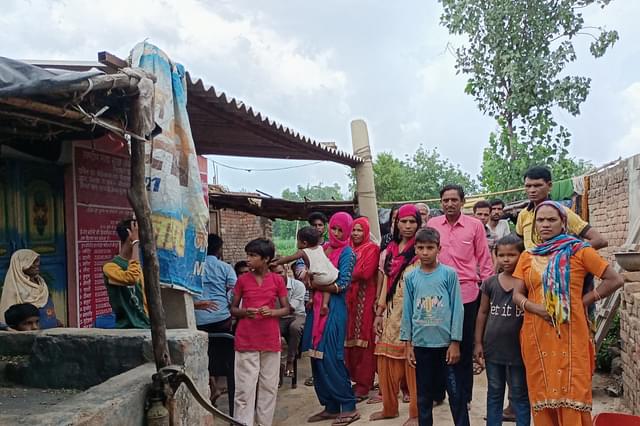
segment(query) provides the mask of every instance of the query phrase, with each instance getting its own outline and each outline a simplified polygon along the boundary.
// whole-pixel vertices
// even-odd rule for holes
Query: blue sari
[[[315,390],[320,403],[328,413],[335,414],[354,411],[356,407],[356,399],[352,389],[350,377],[344,361],[344,344],[346,335],[347,315],[347,310],[345,298],[346,291],[351,283],[351,279],[356,260],[356,256],[351,247],[345,247],[340,254],[337,266],[339,273],[336,283],[340,289],[339,293],[330,295],[329,310],[322,337],[317,348],[313,351],[312,344],[313,315],[308,313],[303,335],[302,350],[314,353],[321,354],[321,358],[311,357],[311,363]]]

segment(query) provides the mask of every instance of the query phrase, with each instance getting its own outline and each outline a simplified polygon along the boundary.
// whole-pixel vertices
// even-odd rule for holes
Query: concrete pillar
[[[364,160],[364,162],[355,167],[356,175],[356,188],[360,213],[361,215],[366,216],[369,220],[371,232],[376,239],[380,241],[380,231],[378,215],[376,195],[375,191],[372,158],[367,128],[366,124],[364,120],[359,119],[351,121],[351,126],[353,153]]]
[[[189,293],[167,287],[161,286],[161,294],[164,310],[166,314],[166,329],[196,329],[195,315],[192,296]]]

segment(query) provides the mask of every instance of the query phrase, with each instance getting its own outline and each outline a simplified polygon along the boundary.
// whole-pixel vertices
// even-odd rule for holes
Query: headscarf
[[[367,250],[368,247],[376,244],[371,241],[370,228],[369,222],[367,217],[359,217],[353,221],[352,228],[356,225],[360,225],[363,230],[363,241],[358,245],[354,245],[353,241],[350,241],[351,246],[353,249],[357,257],[360,257],[363,252]]]
[[[384,266],[384,271],[387,276],[387,301],[392,300],[399,280],[403,272],[415,258],[415,233],[412,238],[408,240],[401,253],[399,247],[400,240],[397,222],[393,231],[396,237],[387,247],[387,254]],[[398,222],[403,218],[408,217],[412,217],[416,218],[417,224],[416,233],[420,226],[421,220],[419,212],[413,204],[404,204],[398,211]]]
[[[570,321],[570,262],[571,256],[576,254],[580,250],[586,247],[590,247],[590,244],[570,235],[566,234],[567,214],[563,206],[555,201],[545,201],[536,206],[534,218],[541,207],[548,206],[557,210],[563,223],[564,228],[562,233],[546,241],[539,244],[531,250],[532,255],[543,256],[551,255],[542,277],[545,310],[551,315],[553,326],[559,335],[559,325]]]
[[[330,247],[334,250],[328,255],[329,260],[337,267],[340,256],[344,248],[348,246],[350,241],[350,236],[353,220],[349,214],[345,212],[338,212],[332,216],[329,222],[329,242],[325,244],[325,247]],[[343,233],[343,239],[338,239],[330,230],[334,227],[339,227]]]
[[[24,270],[32,266],[35,261],[40,255],[34,251],[27,249],[22,249],[16,251],[11,257],[9,268],[6,275],[0,303],[0,321],[4,322],[4,315],[7,309],[15,304],[29,303],[41,308],[47,304],[49,297],[49,292],[46,284],[43,278],[38,275],[35,283],[25,274]]]

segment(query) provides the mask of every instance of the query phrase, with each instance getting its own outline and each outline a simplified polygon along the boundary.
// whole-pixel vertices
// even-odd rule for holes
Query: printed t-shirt
[[[235,351],[260,351],[281,352],[279,318],[275,317],[262,317],[259,313],[253,318],[241,318],[238,322],[235,338]],[[269,272],[264,276],[261,284],[259,285],[253,273],[247,273],[240,276],[233,291],[236,296],[241,299],[243,309],[266,306],[272,309],[276,308],[276,300],[281,297],[287,298],[287,290],[283,279],[280,275]]]
[[[448,347],[452,341],[461,341],[464,315],[464,307],[462,302],[460,286],[456,272],[452,268],[439,264],[433,272],[425,272],[419,267],[410,272],[405,278],[405,283],[402,320],[400,335],[400,341],[412,341],[413,346],[421,347],[436,348]]]
[[[498,275],[494,275],[483,282],[481,290],[491,301],[484,332],[483,343],[484,355],[487,361],[499,364],[510,365],[522,365],[519,335],[524,315],[523,311],[513,303],[512,298],[513,290],[507,291],[500,285]]]

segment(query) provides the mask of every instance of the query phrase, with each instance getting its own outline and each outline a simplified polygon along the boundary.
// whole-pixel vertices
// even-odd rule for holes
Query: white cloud
[[[622,106],[621,111],[624,123],[628,127],[624,136],[616,142],[614,151],[624,158],[636,154],[640,151],[640,81],[636,81],[623,90],[621,94]]]

